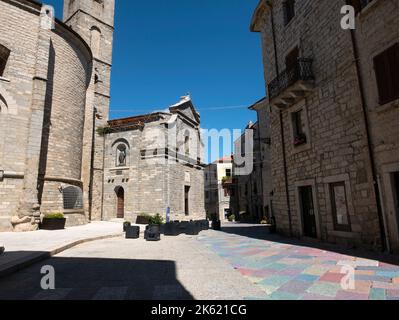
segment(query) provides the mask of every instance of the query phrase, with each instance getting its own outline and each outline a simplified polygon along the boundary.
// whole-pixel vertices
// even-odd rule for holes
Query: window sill
[[[5,78],[0,76],[0,82],[10,83],[11,81],[7,78]]]
[[[307,151],[310,149],[311,149],[311,145],[310,142],[308,142],[303,144],[297,145],[293,144],[293,149],[292,154],[296,154]]]
[[[390,110],[390,109],[399,108],[399,99],[395,99],[397,100],[394,100],[385,104],[380,105],[379,103],[374,109],[374,113],[375,112],[378,114],[383,113]]]
[[[64,209],[63,212],[65,215],[74,214],[83,214],[85,213],[84,209]]]
[[[125,166],[123,167],[119,167],[111,168],[108,170],[113,171],[121,171],[119,170],[125,171],[130,169],[130,167],[125,167]]]

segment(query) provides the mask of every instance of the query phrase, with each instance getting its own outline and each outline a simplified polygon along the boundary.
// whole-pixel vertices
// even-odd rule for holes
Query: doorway
[[[124,213],[124,189],[121,187],[120,187],[116,189],[117,201],[117,218],[119,219],[123,219],[125,214]]]
[[[190,212],[189,213],[190,208],[189,205],[189,200],[190,186],[185,186],[185,187],[184,191],[185,190],[184,207],[184,211],[186,216],[188,216]]]
[[[317,238],[317,234],[316,221],[314,203],[313,199],[312,186],[299,187],[299,194],[300,198],[302,215],[303,227],[303,235],[307,237],[313,238]]]

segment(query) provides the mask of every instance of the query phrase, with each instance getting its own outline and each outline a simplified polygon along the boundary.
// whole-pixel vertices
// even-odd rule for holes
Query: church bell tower
[[[112,62],[112,54],[114,23],[114,14],[115,0],[64,0],[64,8],[63,17],[64,23],[69,26],[83,38],[90,47],[93,55],[93,70],[92,81],[87,94],[85,127],[83,140],[82,179],[84,187],[84,193],[85,209],[90,220],[102,220],[102,205],[103,185],[104,167],[103,163],[104,155],[104,137],[96,131],[100,128],[106,126],[109,119],[110,89],[110,82]]]

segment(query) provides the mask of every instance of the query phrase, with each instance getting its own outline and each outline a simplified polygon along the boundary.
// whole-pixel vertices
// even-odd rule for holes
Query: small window
[[[284,7],[284,20],[286,26],[295,16],[295,0],[286,0],[283,5]]]
[[[399,98],[399,42],[374,58],[374,65],[376,76],[379,95],[379,103],[382,105],[390,102],[395,100]]]
[[[291,70],[297,66],[299,57],[299,49],[300,48],[296,47],[291,51],[289,53],[286,57],[285,62],[286,66],[286,70]]]
[[[1,78],[4,74],[7,62],[10,54],[10,50],[9,50],[5,47],[1,45],[0,46],[0,76]]]
[[[292,114],[292,123],[294,140],[294,144],[295,146],[299,146],[307,143],[307,137],[304,128],[303,114],[303,110],[300,110],[293,113]]]
[[[185,137],[184,144],[185,151],[185,155],[188,156],[190,155],[190,138],[187,134]]]
[[[231,171],[233,170],[229,169],[226,169],[226,177],[231,177]]]
[[[345,231],[350,232],[351,228],[347,200],[345,182],[337,182],[339,183],[334,183],[330,185],[331,202],[333,218],[335,230],[340,231]]]
[[[116,163],[118,167],[121,167],[126,166],[127,152],[127,150],[126,145],[122,144],[120,144],[117,148],[117,156]]]
[[[72,186],[71,186],[64,189],[63,190],[63,205],[65,210],[83,209],[83,199],[82,192],[81,188]]]

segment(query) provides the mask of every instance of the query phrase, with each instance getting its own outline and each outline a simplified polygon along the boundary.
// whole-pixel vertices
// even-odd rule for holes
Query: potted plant
[[[50,214],[46,214],[42,221],[40,225],[40,229],[45,230],[61,230],[65,229],[66,219],[63,213],[52,213]]]
[[[125,221],[123,224],[123,231],[126,232],[127,228],[131,226],[131,222]]]
[[[145,225],[150,223],[150,220],[151,216],[147,214],[143,213],[142,213],[138,215],[136,220],[136,224],[145,224]]]
[[[145,239],[148,241],[158,241],[162,238],[160,238],[161,231],[161,227],[163,227],[164,220],[162,216],[159,214],[154,215],[156,216],[150,216],[149,221],[149,226],[147,226],[145,233]]]
[[[161,215],[157,213],[155,216],[150,216],[149,221],[150,228],[153,230],[156,230],[161,231],[161,227],[164,223],[164,219]]]

